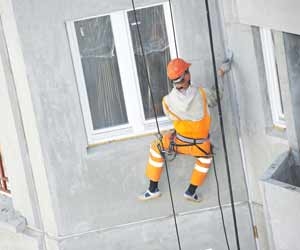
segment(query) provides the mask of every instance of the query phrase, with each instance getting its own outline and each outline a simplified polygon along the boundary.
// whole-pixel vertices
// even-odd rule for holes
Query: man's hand
[[[233,55],[232,51],[228,49],[226,52],[226,58],[222,63],[222,64],[218,70],[217,72],[220,77],[223,77],[225,73],[229,72],[231,68],[232,58],[233,60]]]
[[[217,71],[218,76],[223,77],[225,73],[225,71],[221,68],[220,67]]]

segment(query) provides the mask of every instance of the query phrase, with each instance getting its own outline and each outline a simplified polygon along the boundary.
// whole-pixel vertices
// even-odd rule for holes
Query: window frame
[[[144,114],[143,105],[135,59],[131,35],[127,13],[133,9],[125,9],[127,10],[118,11],[100,15],[67,21],[66,24],[71,50],[79,94],[82,111],[86,132],[88,145],[98,144],[104,142],[153,133],[157,131],[155,119],[146,120]],[[75,28],[75,22],[102,16],[110,16],[118,61],[118,63],[123,91],[125,106],[127,113],[128,122],[127,124],[94,130],[92,120],[88,97],[83,70]],[[136,8],[137,10],[156,6],[162,6],[164,11],[164,15],[167,35],[168,39],[171,59],[176,57],[176,51],[173,33],[170,9],[168,1],[150,5],[146,5]],[[162,130],[172,128],[171,123],[166,116],[157,118],[159,125]]]
[[[270,102],[271,114],[272,118],[273,126],[282,129],[286,129],[286,122],[282,105],[282,98],[280,88],[280,84],[277,66],[276,65],[276,60],[274,44],[272,34],[272,30],[264,27],[259,27],[260,32],[261,42],[265,69],[267,84],[267,88]]]
[[[9,183],[8,183],[9,181],[5,171],[3,162],[3,158],[1,154],[1,151],[0,153],[0,194],[2,194],[10,196],[11,194],[9,187]]]

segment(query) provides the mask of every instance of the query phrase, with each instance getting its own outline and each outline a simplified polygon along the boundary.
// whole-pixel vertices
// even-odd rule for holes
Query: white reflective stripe
[[[153,157],[158,158],[162,158],[162,156],[151,148],[150,147],[150,152]]]
[[[212,162],[212,158],[208,158],[200,157],[197,159],[202,163],[206,164],[210,164]]]
[[[150,165],[153,165],[151,166],[161,168],[162,167],[164,162],[157,162],[153,161],[149,156],[149,161],[148,161]]]
[[[199,172],[203,173],[207,173],[209,170],[209,168],[207,168],[200,166],[196,164],[195,165],[194,169],[198,171]]]

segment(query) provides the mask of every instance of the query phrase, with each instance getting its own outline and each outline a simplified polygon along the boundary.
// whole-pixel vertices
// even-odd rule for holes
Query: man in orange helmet
[[[211,148],[209,134],[211,119],[208,107],[214,107],[217,103],[217,97],[215,89],[205,89],[191,84],[191,76],[189,69],[191,64],[180,58],[176,58],[169,62],[167,68],[167,74],[169,78],[173,83],[174,87],[169,94],[164,97],[162,101],[164,112],[170,119],[173,123],[175,131],[166,133],[161,140],[155,140],[150,147],[149,158],[146,170],[146,175],[150,181],[149,188],[138,198],[142,200],[147,200],[159,197],[161,193],[158,188],[158,183],[160,179],[164,162],[162,151],[168,151],[172,150],[178,153],[194,156],[196,160],[191,176],[189,185],[184,194],[184,197],[189,200],[198,202],[202,200],[196,192],[197,187],[202,185],[206,177],[212,161]],[[225,72],[230,71],[231,58],[226,60],[222,65],[218,71],[219,76],[223,76]],[[221,96],[224,89],[222,85],[220,91]]]

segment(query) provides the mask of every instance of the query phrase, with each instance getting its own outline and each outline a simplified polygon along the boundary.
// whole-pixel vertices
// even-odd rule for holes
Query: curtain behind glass
[[[94,130],[128,123],[120,77],[117,57],[110,19],[109,15],[101,17],[95,18],[75,22],[75,28],[77,36],[86,86],[93,125]]]
[[[139,81],[145,117],[146,119],[150,119],[154,118],[154,110],[153,112],[151,97],[147,82],[147,72],[149,73],[149,77],[154,99],[155,107],[158,116],[163,116],[162,103],[161,105],[162,97],[168,93],[170,89],[170,85],[167,77],[166,68],[167,64],[170,59],[170,53],[165,21],[164,15],[163,6],[156,6],[137,10],[136,12],[138,23],[136,25],[134,13],[133,11],[128,12],[128,17],[131,33]],[[147,71],[146,70],[143,59],[142,51],[138,35],[137,25],[139,25],[145,56],[147,67]]]

